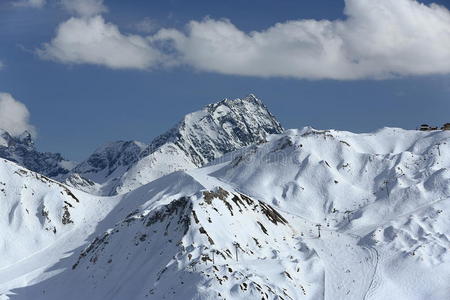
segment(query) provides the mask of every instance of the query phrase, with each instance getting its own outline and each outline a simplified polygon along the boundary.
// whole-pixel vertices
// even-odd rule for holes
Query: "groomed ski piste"
[[[0,160],[0,299],[340,299],[447,299],[450,294],[450,189],[450,133],[445,131],[424,132],[385,128],[373,133],[360,134],[331,130],[305,128],[269,136],[264,142],[226,154],[203,167],[175,172],[150,182],[127,193],[109,197],[96,196],[67,186],[5,160]]]

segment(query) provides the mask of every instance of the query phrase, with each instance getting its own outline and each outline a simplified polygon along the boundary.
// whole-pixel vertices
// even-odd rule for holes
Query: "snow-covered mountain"
[[[26,168],[53,178],[59,178],[68,173],[73,166],[73,163],[64,159],[59,153],[39,152],[35,149],[34,142],[30,133],[26,131],[18,137],[12,136],[5,130],[0,129],[0,158],[4,158],[18,163]]]
[[[266,142],[237,150],[209,163],[205,167],[171,173],[129,192],[111,197],[96,197],[47,179],[7,161],[0,161],[0,178],[4,178],[0,190],[0,211],[4,214],[0,228],[8,234],[0,236],[0,245],[9,251],[0,251],[0,299],[332,299],[448,299],[450,270],[450,131],[423,132],[386,128],[370,134],[357,134],[332,130],[324,131],[305,128],[266,137]],[[72,222],[67,222],[66,209]]]
[[[133,141],[112,143],[100,148],[86,161],[77,166],[71,173],[77,176],[101,185],[94,188],[90,185],[74,187],[104,195],[111,195],[130,191],[160,177],[179,170],[187,170],[201,166],[229,152],[254,144],[264,142],[268,135],[282,132],[283,128],[262,102],[252,94],[242,99],[226,100],[206,106],[199,111],[188,114],[176,126],[157,138],[148,145]],[[70,184],[70,180],[65,182]]]
[[[62,237],[73,231],[74,228],[82,223],[86,223],[86,218],[90,215],[97,214],[98,210],[92,212],[90,203],[95,203],[96,198],[90,195],[71,190],[60,183],[40,174],[33,172],[5,159],[0,159],[0,215],[1,240],[0,270],[8,270],[8,267],[19,264],[26,258],[46,249],[54,247]],[[5,279],[1,278],[0,282],[5,283]]]
[[[141,153],[149,146],[143,143],[135,141],[120,141],[110,143],[99,148],[85,161],[81,163],[74,168],[64,182],[71,186],[93,194],[108,195],[112,193],[111,189],[116,185],[118,180],[128,171],[130,167],[138,162],[141,158]]]

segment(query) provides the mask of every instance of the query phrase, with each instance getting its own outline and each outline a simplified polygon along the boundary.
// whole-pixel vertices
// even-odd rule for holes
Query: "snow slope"
[[[148,201],[152,203],[164,196],[173,197],[195,193],[201,186],[184,174],[177,174],[169,175],[127,195],[114,197],[97,197],[68,187],[44,176],[25,169],[12,162],[1,159],[0,164],[0,213],[2,214],[0,226],[1,230],[0,241],[0,299],[4,299],[7,292],[13,288],[29,285],[59,273],[61,271],[47,269],[66,257],[70,257],[83,248],[85,243],[100,233],[112,227],[141,205]],[[46,299],[45,295],[41,296]]]
[[[309,128],[301,130],[290,130],[281,136],[274,136],[270,142],[263,145],[251,147],[233,157],[231,162],[216,171],[213,175],[225,182],[229,182],[236,188],[266,201],[284,210],[318,223],[329,223],[331,228],[350,229],[359,234],[367,233],[377,224],[387,219],[393,218],[421,206],[449,197],[450,193],[449,149],[450,133],[445,131],[428,132],[410,131],[394,128],[386,128],[370,134],[359,134],[335,131],[320,131]]]
[[[386,128],[370,134],[357,134],[335,131],[320,131],[309,128],[291,130],[281,136],[274,136],[270,142],[260,146],[251,147],[240,153],[229,156],[229,163],[211,167],[214,177],[257,199],[263,199],[280,210],[322,227],[322,237],[307,245],[315,249],[324,264],[326,277],[331,278],[326,285],[325,294],[328,299],[346,298],[353,294],[355,299],[447,299],[450,292],[448,281],[450,274],[449,236],[450,231],[449,213],[450,209],[450,131],[423,132],[402,130],[397,128]],[[355,286],[353,280],[363,277],[368,277],[363,284]],[[347,281],[344,277],[355,273]]]
[[[28,198],[34,213],[28,220],[23,213],[17,217],[18,221],[1,224],[10,232],[2,245],[11,245],[10,252],[0,252],[0,261],[10,261],[0,271],[0,299],[331,299],[448,299],[450,270],[449,240],[450,228],[450,131],[423,132],[386,128],[370,134],[357,134],[332,130],[326,131],[305,128],[267,137],[266,142],[229,153],[201,168],[194,168],[164,176],[130,192],[112,197],[91,196],[52,182],[41,182],[37,173],[25,178],[28,185],[45,194],[55,191],[48,207],[51,223],[56,225],[56,234],[46,229],[49,225],[38,218],[42,196]],[[15,173],[20,167],[2,160],[0,167],[10,189],[20,190],[24,179]],[[7,217],[22,200],[10,192],[0,200]],[[45,243],[30,246],[26,253],[13,253],[20,246],[12,241],[19,230],[22,234],[20,244],[41,238]],[[73,223],[62,225],[65,200],[75,206],[69,210]],[[26,232],[22,224],[34,221],[33,230]],[[68,190],[81,201],[71,200]]]
[[[298,239],[286,220],[268,205],[245,196],[218,188],[212,191],[203,191],[188,197],[182,197],[152,209],[140,209],[97,238],[82,251],[68,272],[30,288],[25,289],[21,297],[25,298],[45,293],[45,297],[52,299],[90,297],[96,299],[115,299],[136,298],[173,299],[219,298],[234,299],[287,297],[315,299],[322,291],[321,267],[313,251]],[[51,288],[56,285],[63,288]]]
[[[114,199],[100,199],[84,193],[70,189],[62,184],[42,175],[28,170],[12,162],[0,159],[0,233],[0,281],[3,288],[27,282],[29,278],[33,278],[35,272],[40,272],[49,265],[55,263],[65,255],[65,251],[73,248],[84,242],[84,238],[93,232],[98,222],[104,218],[107,212],[113,208]]]

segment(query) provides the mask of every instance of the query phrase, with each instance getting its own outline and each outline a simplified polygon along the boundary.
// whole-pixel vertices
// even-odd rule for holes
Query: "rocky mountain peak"
[[[262,102],[255,95],[251,94],[246,97],[232,100],[226,99],[207,105],[200,110],[188,114],[175,126],[155,139],[148,145],[134,141],[121,141],[110,143],[98,149],[85,161],[73,169],[72,174],[101,185],[101,186],[94,185],[99,191],[95,194],[110,195],[126,192],[136,188],[160,177],[176,171],[189,169],[202,166],[211,161],[228,153],[247,146],[264,142],[268,135],[280,133],[284,131],[281,125]],[[86,185],[84,190],[92,192],[92,185]],[[80,189],[80,183],[75,186]]]
[[[102,182],[99,177],[105,178],[111,175],[119,169],[123,172],[131,165],[139,160],[140,155],[147,145],[137,141],[118,141],[109,143],[99,148],[84,162],[74,168],[73,173],[83,174],[85,176],[91,173],[91,176],[87,176],[87,178],[92,178],[93,180]]]
[[[49,177],[56,178],[68,173],[72,165],[72,163],[66,160],[58,153],[40,152],[36,150],[32,135],[27,130],[18,136],[13,136],[6,131],[0,129],[0,157],[17,163],[31,170]]]
[[[252,144],[263,142],[268,134],[274,134],[283,132],[283,128],[277,120],[269,111],[262,101],[252,94],[246,97],[232,100],[226,99],[206,106],[200,110],[186,115],[179,124],[164,134],[156,138],[151,144],[145,152],[144,156],[150,154],[164,144],[170,142],[174,143],[188,155],[197,166],[200,166],[227,153]]]
[[[28,149],[33,149],[34,147],[34,143],[33,139],[31,135],[28,131],[24,131],[21,135],[17,136],[13,136],[8,132],[4,130],[0,129],[0,146],[9,147],[24,147]]]
[[[21,144],[30,147],[34,147],[34,142],[31,133],[29,131],[25,131],[20,135],[19,135],[17,139],[19,140]]]

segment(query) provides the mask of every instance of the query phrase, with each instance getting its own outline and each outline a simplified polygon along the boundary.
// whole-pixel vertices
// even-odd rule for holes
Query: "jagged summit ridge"
[[[127,171],[113,188],[113,192],[126,192],[176,170],[186,170],[199,167],[225,154],[250,145],[263,142],[268,135],[283,132],[282,126],[268,110],[261,101],[251,94],[247,98],[231,100],[226,99],[214,104],[207,105],[202,110],[187,114],[179,124],[165,134],[155,139],[143,153],[142,158]]]
[[[73,173],[102,185],[97,191],[98,194],[110,195],[129,191],[160,177],[179,170],[186,170],[201,166],[225,154],[250,145],[264,142],[269,134],[283,133],[283,128],[262,102],[252,94],[244,98],[231,100],[225,99],[216,103],[207,105],[201,110],[188,114],[174,127],[153,140],[149,145],[134,141],[112,143],[97,150],[87,161],[83,162],[74,169]],[[84,190],[92,191],[92,187],[88,187]]]
[[[172,129],[154,140],[149,147],[144,155],[151,152],[169,142],[175,144],[187,154],[198,167],[224,154],[252,144],[264,141],[265,137],[270,134],[280,133],[284,131],[281,125],[261,101],[252,94],[242,99],[236,99],[232,100],[226,99],[216,103],[207,105],[201,110],[186,115],[180,123]]]
[[[0,157],[17,163],[31,170],[50,177],[58,179],[60,177],[68,173],[73,166],[73,163],[64,159],[61,154],[57,153],[42,152],[36,151],[33,139],[30,133],[26,131],[17,137],[10,135],[7,131],[0,129]]]
[[[72,173],[84,174],[84,176],[103,184],[102,180],[110,176],[116,172],[120,174],[125,170],[126,171],[128,167],[139,160],[142,152],[147,146],[146,144],[136,141],[119,141],[106,144],[99,148],[85,161],[74,168]]]

